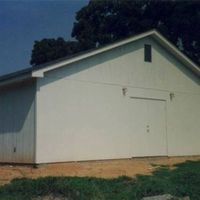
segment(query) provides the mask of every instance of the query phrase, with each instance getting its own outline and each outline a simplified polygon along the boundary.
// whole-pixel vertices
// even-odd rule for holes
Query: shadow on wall
[[[0,135],[3,134],[10,134],[19,133],[23,129],[27,129],[27,133],[29,131],[29,127],[26,126],[33,126],[33,118],[32,114],[31,109],[34,104],[34,84],[25,82],[24,83],[16,84],[15,85],[0,89]],[[26,121],[31,121],[27,123],[25,127],[24,125]]]

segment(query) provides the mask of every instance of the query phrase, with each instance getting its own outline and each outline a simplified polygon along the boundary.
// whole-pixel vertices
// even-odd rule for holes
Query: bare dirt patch
[[[82,177],[85,176],[89,176],[105,178],[112,178],[125,175],[132,177],[138,174],[149,174],[156,169],[159,165],[168,165],[171,167],[178,163],[184,162],[187,160],[200,160],[200,156],[196,156],[192,157],[187,157],[153,158],[138,158],[128,159],[114,160],[98,161],[76,162],[60,163],[40,165],[37,169],[31,166],[5,165],[0,165],[0,185],[8,183],[15,178],[35,178],[49,176],[78,176]]]

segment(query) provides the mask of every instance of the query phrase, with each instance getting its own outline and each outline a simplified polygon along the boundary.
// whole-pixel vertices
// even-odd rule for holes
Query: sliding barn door
[[[166,123],[166,101],[162,100],[151,99],[135,98],[130,98],[130,110],[131,126],[132,132],[130,140],[131,145],[130,146],[130,152],[133,157],[154,156],[167,156],[167,146]]]

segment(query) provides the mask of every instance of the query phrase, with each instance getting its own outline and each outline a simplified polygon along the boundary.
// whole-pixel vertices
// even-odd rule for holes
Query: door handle
[[[150,126],[148,125],[146,125],[146,130],[148,134],[150,131]]]

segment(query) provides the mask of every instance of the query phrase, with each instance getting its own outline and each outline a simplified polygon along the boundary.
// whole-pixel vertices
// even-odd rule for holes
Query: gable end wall
[[[172,156],[195,155],[200,155],[200,148],[199,144],[200,138],[199,130],[200,118],[200,107],[198,106],[200,101],[200,79],[151,38],[148,37],[86,59],[56,70],[45,73],[44,78],[38,78],[37,85],[37,142],[36,163],[69,161],[78,160],[89,160],[133,157],[132,149],[133,143],[130,144],[130,139],[132,135],[130,115],[132,97],[141,98],[145,98],[160,99],[166,101],[167,155]],[[144,63],[144,44],[152,44],[152,63]],[[126,94],[123,95],[122,88],[126,88]],[[111,144],[108,149],[106,144]]]

